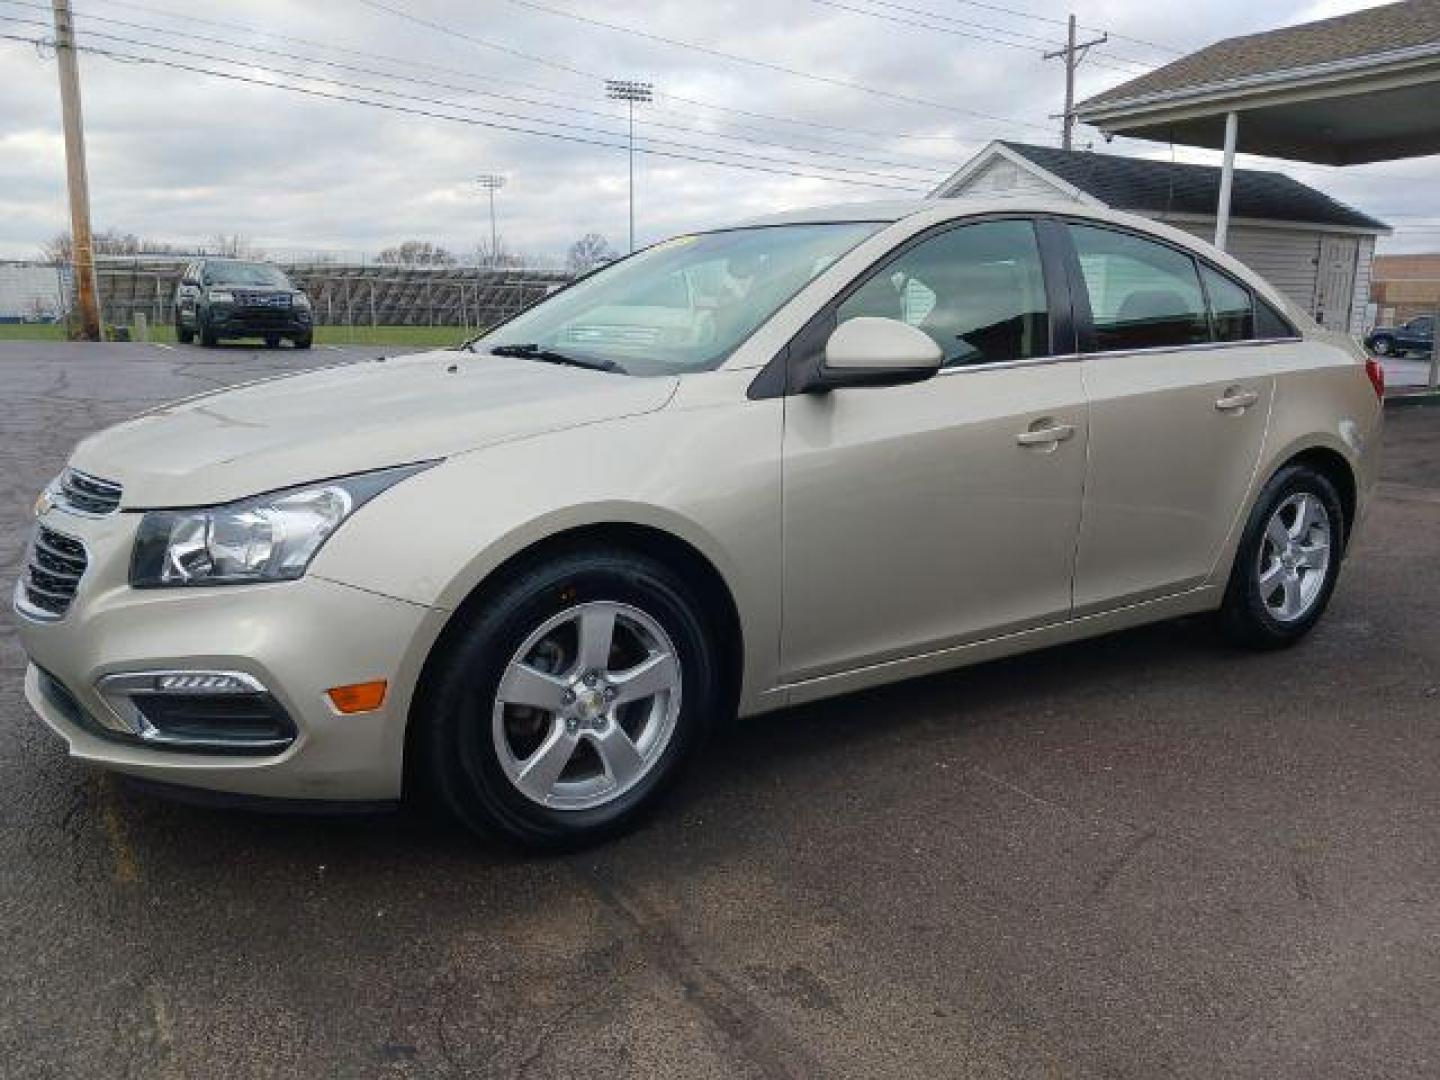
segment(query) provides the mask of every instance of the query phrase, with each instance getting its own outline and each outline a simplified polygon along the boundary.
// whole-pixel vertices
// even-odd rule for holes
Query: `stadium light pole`
[[[495,198],[495,192],[505,186],[506,179],[502,174],[481,174],[476,180],[480,187],[488,192],[491,229],[492,237],[491,260],[492,266],[498,265],[499,254],[498,247],[498,235],[496,223]]]
[[[606,79],[605,84],[608,99],[625,101],[628,107],[629,129],[628,149],[629,161],[629,250],[632,254],[635,248],[634,211],[634,107],[636,103],[650,103],[653,99],[653,84],[639,81]]]

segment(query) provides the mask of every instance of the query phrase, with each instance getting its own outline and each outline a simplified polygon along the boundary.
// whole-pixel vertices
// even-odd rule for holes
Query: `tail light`
[[[1368,357],[1365,362],[1366,373],[1378,398],[1383,399],[1385,391],[1385,374],[1383,366],[1379,360],[1373,357]]]

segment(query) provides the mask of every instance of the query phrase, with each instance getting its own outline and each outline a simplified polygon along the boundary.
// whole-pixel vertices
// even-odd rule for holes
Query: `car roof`
[[[1033,197],[1002,197],[933,198],[852,202],[791,210],[754,218],[740,224],[744,226],[766,226],[788,224],[863,222],[896,222],[916,215],[926,215],[938,221],[986,212],[1071,213],[1084,208],[1073,201],[1055,198]]]

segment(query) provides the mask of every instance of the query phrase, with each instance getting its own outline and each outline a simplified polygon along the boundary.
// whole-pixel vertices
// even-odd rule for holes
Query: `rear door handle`
[[[1241,411],[1255,404],[1258,400],[1258,393],[1251,391],[1232,388],[1215,402],[1215,407],[1218,411],[1227,412]]]
[[[1038,429],[1031,429],[1016,435],[1016,443],[1022,446],[1040,446],[1053,445],[1067,440],[1075,435],[1075,426],[1066,424],[1060,424]]]

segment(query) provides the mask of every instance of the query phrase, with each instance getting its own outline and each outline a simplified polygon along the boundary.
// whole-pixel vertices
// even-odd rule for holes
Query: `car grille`
[[[278,308],[285,309],[291,307],[291,299],[288,294],[260,293],[237,291],[233,295],[238,306],[273,309]]]
[[[17,591],[17,600],[24,613],[40,618],[60,618],[68,611],[74,599],[80,581],[88,565],[86,549],[80,541],[40,525],[32,538],[28,560]]]
[[[61,477],[59,485],[54,493],[56,505],[71,511],[92,516],[104,516],[115,512],[119,507],[123,488],[115,482],[96,477],[72,468],[66,468]]]

